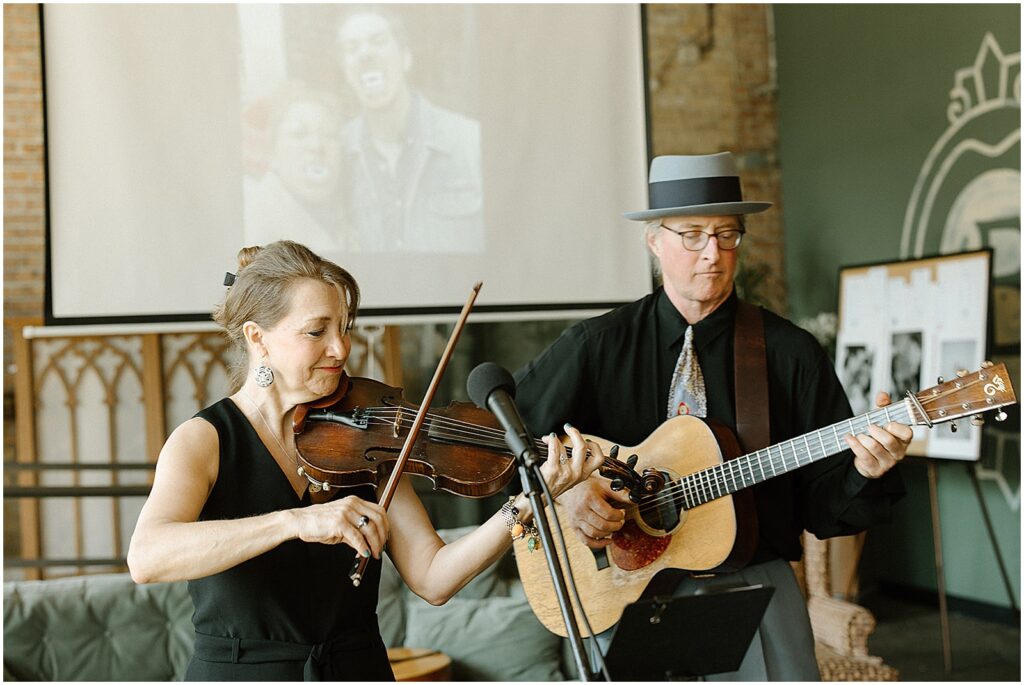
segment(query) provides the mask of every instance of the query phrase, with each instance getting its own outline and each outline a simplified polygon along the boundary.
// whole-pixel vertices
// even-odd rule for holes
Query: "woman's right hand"
[[[377,503],[367,501],[355,496],[349,496],[341,499],[293,510],[298,528],[296,536],[303,541],[327,544],[346,544],[364,556],[372,555],[378,560],[389,535],[389,524],[385,510]]]

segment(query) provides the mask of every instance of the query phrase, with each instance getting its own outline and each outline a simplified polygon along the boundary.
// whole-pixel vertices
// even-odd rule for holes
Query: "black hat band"
[[[743,202],[739,177],[734,176],[684,179],[649,183],[650,210],[679,207],[724,203]]]

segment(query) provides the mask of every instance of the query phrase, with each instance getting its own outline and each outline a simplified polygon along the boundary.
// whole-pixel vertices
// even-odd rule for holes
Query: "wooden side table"
[[[394,647],[387,650],[388,656],[396,681],[447,681],[451,679],[451,658],[439,651],[422,648]]]

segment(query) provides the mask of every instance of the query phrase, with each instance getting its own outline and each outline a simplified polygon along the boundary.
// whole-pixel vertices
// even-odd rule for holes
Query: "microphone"
[[[519,460],[531,465],[540,459],[533,440],[522,419],[514,400],[515,390],[515,383],[510,373],[502,367],[492,362],[485,362],[474,368],[469,375],[467,382],[467,391],[471,399],[478,407],[491,411],[505,430],[505,441]]]

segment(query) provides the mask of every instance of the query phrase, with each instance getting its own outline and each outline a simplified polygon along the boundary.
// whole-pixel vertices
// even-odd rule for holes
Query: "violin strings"
[[[499,429],[492,428],[465,421],[428,413],[425,425],[429,420],[428,431],[430,426],[436,425],[440,428],[448,428],[452,436],[467,439],[483,439],[489,441],[489,446],[504,448],[504,432]],[[378,425],[382,424],[393,425],[400,410],[388,408],[384,409],[370,409],[364,413],[373,418]],[[538,449],[546,451],[547,447],[543,440],[535,439],[534,444]],[[621,462],[608,458],[605,463],[613,468]],[[403,416],[398,418],[399,427],[405,427],[407,419]],[[571,457],[573,453],[573,447],[566,445],[567,454]]]
[[[424,421],[424,426],[429,431],[432,426],[449,429],[453,437],[478,438],[490,441],[492,446],[505,447],[503,431],[466,421],[428,412]],[[408,412],[397,408],[371,408],[363,412],[374,425],[395,425],[396,419],[400,429],[409,426],[414,422]],[[638,510],[645,511],[656,507],[661,501],[669,499],[675,495],[667,496],[664,490],[659,495],[648,500]],[[606,456],[605,463],[612,466],[623,463]],[[546,445],[543,441],[534,439],[537,448],[546,449]],[[632,503],[624,508],[629,511],[637,509],[638,505]],[[573,452],[572,446],[566,446],[567,453],[570,457]],[[673,482],[668,489],[679,488]]]

